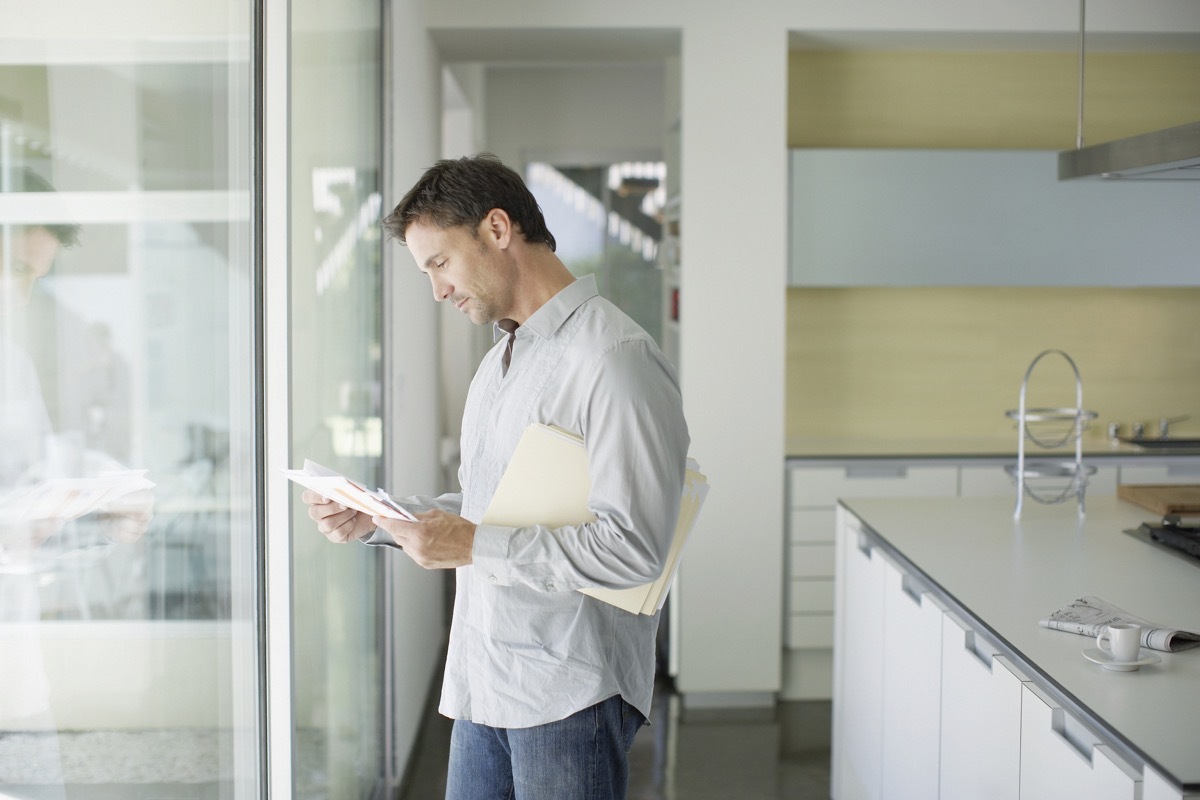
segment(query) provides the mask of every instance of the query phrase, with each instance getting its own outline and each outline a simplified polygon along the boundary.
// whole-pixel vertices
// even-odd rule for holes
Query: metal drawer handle
[[[847,479],[901,479],[907,477],[907,466],[901,466],[878,465],[876,466],[849,466],[845,468],[844,474]]]

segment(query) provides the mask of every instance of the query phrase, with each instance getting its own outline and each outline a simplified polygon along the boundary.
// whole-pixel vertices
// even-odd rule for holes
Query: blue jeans
[[[559,721],[529,728],[505,729],[456,720],[452,731],[446,800],[625,800],[628,782],[627,756],[637,732],[647,720],[634,708],[617,695]]]

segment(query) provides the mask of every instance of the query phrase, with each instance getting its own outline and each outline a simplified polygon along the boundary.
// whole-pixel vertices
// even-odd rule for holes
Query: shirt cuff
[[[491,584],[505,586],[511,585],[507,557],[509,540],[511,533],[511,528],[481,524],[476,526],[472,549],[472,565],[480,578]]]
[[[373,532],[359,540],[361,543],[369,545],[378,545],[389,546],[397,549],[401,549],[390,534],[382,528],[376,528]]]

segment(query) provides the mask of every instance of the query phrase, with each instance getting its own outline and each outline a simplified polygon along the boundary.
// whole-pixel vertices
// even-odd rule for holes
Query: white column
[[[753,15],[707,15],[684,27],[682,65],[681,375],[694,455],[707,469],[712,488],[681,567],[678,685],[692,703],[766,704],[780,687],[783,552],[784,368],[787,196],[786,106],[787,34],[777,23],[753,21]]]

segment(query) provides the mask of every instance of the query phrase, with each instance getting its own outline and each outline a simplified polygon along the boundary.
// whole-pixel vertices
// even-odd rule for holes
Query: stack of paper
[[[582,439],[562,429],[534,423],[525,430],[483,519],[483,523],[507,527],[540,525],[552,528],[593,522],[596,518],[587,505],[591,486],[586,451]],[[693,459],[688,460],[679,518],[661,575],[654,582],[627,589],[586,588],[578,591],[633,613],[653,614],[661,609],[679,565],[682,551],[708,492],[708,482]]]
[[[324,497],[347,507],[370,515],[410,521],[415,521],[415,517],[397,504],[382,488],[371,492],[365,486],[313,461],[306,459],[302,470],[284,470],[285,475],[291,480],[320,494]]]
[[[146,478],[146,470],[119,470],[106,472],[91,477],[71,478],[54,478],[24,486],[0,496],[0,522],[25,522],[48,519],[71,520],[102,508],[118,499],[134,492],[151,488],[156,485]]]

